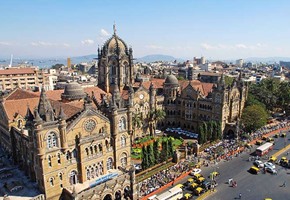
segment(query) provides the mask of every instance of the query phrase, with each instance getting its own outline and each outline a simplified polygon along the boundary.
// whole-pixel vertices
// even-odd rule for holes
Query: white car
[[[195,175],[201,173],[201,169],[195,168],[191,170],[193,171],[190,172],[190,175]]]
[[[259,168],[263,168],[264,167],[264,163],[263,162],[259,160],[255,160],[254,163],[254,165],[258,167]]]
[[[275,169],[268,167],[265,168],[267,172],[268,171],[270,173],[277,174],[277,171]]]
[[[264,165],[266,168],[270,168],[275,169],[275,165],[273,163],[269,162],[265,162]]]

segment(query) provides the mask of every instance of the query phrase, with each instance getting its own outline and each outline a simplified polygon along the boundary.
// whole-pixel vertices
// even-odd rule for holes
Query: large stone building
[[[113,36],[107,41],[99,52],[99,87],[83,88],[76,82],[68,83],[64,90],[46,91],[43,87],[41,93],[35,93],[17,88],[8,95],[1,98],[0,141],[1,146],[26,173],[32,180],[37,182],[39,188],[45,195],[47,199],[124,199],[138,199],[134,181],[134,170],[131,163],[131,144],[133,103],[134,94],[133,81],[132,49],[128,49],[126,44],[114,32]]]
[[[164,107],[166,114],[166,118],[164,126],[171,127],[177,127],[197,133],[200,125],[205,121],[214,121],[221,122],[221,126],[225,137],[236,137],[236,122],[240,119],[245,103],[247,96],[248,88],[242,81],[240,76],[238,80],[234,80],[232,84],[227,86],[223,74],[217,84],[201,82],[197,80],[187,81],[178,81],[174,75],[168,75],[164,84]]]

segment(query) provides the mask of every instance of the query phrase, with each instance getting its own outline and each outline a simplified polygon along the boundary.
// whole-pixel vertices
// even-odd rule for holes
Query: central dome
[[[177,84],[178,86],[178,79],[176,78],[177,77],[172,74],[171,74],[167,76],[165,80],[165,83],[168,84]]]
[[[71,82],[69,83],[65,86],[64,93],[61,94],[61,98],[67,100],[77,100],[82,99],[87,95],[84,92],[83,88],[76,82]]]
[[[114,35],[106,41],[103,47],[103,52],[105,52],[108,54],[106,55],[119,54],[128,54],[128,49],[126,43],[114,33]]]

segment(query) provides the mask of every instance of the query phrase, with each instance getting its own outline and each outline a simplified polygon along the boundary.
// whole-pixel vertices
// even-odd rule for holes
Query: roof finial
[[[114,31],[114,35],[116,35],[116,24],[114,20],[113,31]]]

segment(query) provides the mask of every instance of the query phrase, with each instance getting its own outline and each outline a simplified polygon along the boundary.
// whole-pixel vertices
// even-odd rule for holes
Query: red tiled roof
[[[165,81],[165,79],[158,79],[154,78],[154,79],[149,80],[151,81],[146,81],[142,83],[143,87],[147,89],[148,91],[151,84],[151,82],[152,82],[155,89],[161,89],[159,88],[163,89],[163,85]]]
[[[17,100],[26,99],[35,98],[39,96],[35,94],[34,93],[23,90],[19,88],[17,88],[14,90],[9,94],[7,95],[9,96],[5,97],[5,100]]]
[[[33,74],[35,73],[35,69],[33,68],[21,68],[17,69],[8,69],[0,70],[0,75],[8,75],[23,74]]]
[[[190,84],[195,90],[199,90],[204,96],[207,96],[209,92],[211,92],[213,85],[212,83],[204,83],[197,80],[188,81],[186,80],[181,80],[183,81],[179,81],[180,88],[180,92],[181,91],[185,88]]]

